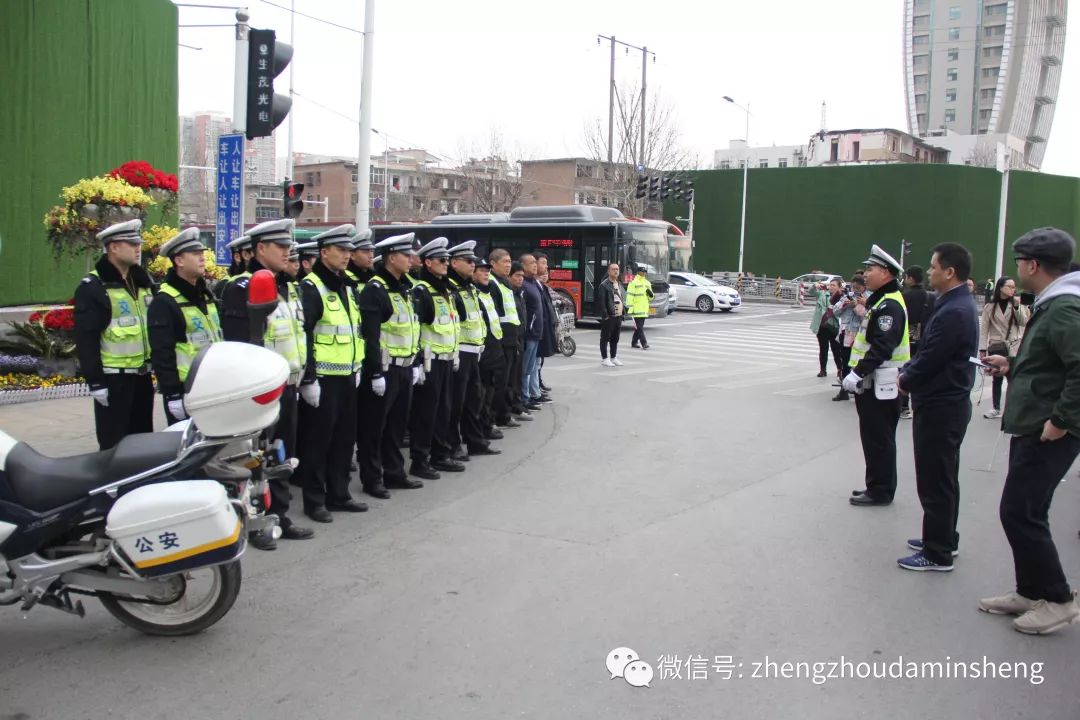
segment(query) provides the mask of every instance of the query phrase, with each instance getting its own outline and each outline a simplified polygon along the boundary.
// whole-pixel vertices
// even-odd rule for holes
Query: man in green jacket
[[[1014,555],[1017,590],[1001,597],[983,599],[978,607],[987,613],[1020,615],[1013,623],[1016,630],[1030,634],[1050,633],[1080,618],[1080,611],[1065,576],[1049,527],[1048,516],[1054,492],[1080,452],[1080,272],[1069,272],[1075,253],[1075,240],[1066,233],[1053,227],[1030,231],[1012,245],[1017,266],[1016,278],[1024,289],[1036,294],[1032,315],[1016,357],[989,356],[986,360],[994,375],[1006,375],[1009,380],[1002,430],[1012,435],[1009,466],[1000,506],[1000,518]]]

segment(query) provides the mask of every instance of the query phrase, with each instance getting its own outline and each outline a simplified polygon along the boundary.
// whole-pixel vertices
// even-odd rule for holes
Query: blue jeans
[[[538,354],[539,340],[527,340],[526,340],[522,358],[522,404],[528,404],[532,398],[540,397],[539,378],[539,359]]]

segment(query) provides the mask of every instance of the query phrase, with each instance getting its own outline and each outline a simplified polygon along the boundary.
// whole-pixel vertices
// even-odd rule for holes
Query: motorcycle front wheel
[[[176,583],[176,594],[167,601],[161,601],[107,594],[100,595],[99,599],[109,613],[129,627],[149,635],[166,636],[181,636],[199,633],[212,626],[228,613],[239,594],[242,578],[240,560],[235,560],[225,564],[201,568],[162,578],[160,582]]]
[[[570,357],[574,355],[576,351],[576,341],[571,337],[566,337],[558,344],[560,345],[559,350],[565,357]]]

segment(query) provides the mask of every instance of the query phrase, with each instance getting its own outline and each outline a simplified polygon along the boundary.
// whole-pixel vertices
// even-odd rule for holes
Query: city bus
[[[420,245],[438,237],[446,237],[452,246],[468,240],[476,240],[475,254],[486,258],[493,249],[505,248],[515,260],[524,253],[544,252],[549,260],[549,285],[572,303],[578,319],[595,319],[599,316],[594,307],[596,286],[607,276],[608,264],[620,264],[621,280],[624,286],[632,279],[635,265],[644,267],[655,292],[649,308],[650,317],[665,318],[668,296],[669,248],[666,222],[628,218],[614,208],[584,205],[521,207],[505,213],[445,215],[423,224],[400,224],[372,226],[375,243],[393,235],[414,232]]]
[[[692,271],[692,238],[686,234],[675,224],[667,223],[667,235],[669,251],[669,262],[671,271]]]

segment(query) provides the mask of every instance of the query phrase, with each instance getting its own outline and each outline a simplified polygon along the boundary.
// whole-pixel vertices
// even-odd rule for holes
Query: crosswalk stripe
[[[657,372],[657,368],[652,367],[633,370],[624,370],[620,368],[612,368],[602,367],[592,374],[595,376],[614,377],[620,377],[633,376]],[[687,370],[704,368],[705,365],[698,363],[684,363],[678,366],[665,367],[662,371],[666,372],[674,370]]]
[[[649,378],[647,382],[666,384],[671,384],[702,379],[723,379],[753,375],[764,373],[776,369],[775,366],[763,367],[758,365],[758,367],[729,372],[721,368],[715,368],[709,372],[703,372],[660,377],[656,378]]]
[[[724,341],[717,339],[697,339],[692,342],[699,346],[710,346],[714,347],[731,346],[735,346],[747,348],[759,349],[782,350],[785,354],[790,355],[803,351],[816,353],[818,349],[818,345],[793,345],[789,343],[777,342],[766,342],[737,339],[736,342]]]
[[[831,384],[819,385],[774,392],[775,395],[794,397],[799,397],[817,394],[834,393],[839,390]]]

